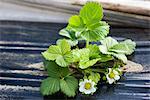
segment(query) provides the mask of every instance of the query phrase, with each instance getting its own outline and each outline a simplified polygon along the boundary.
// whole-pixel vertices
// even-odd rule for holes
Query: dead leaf
[[[141,72],[143,70],[143,66],[142,65],[128,60],[126,65],[121,68],[123,72]]]

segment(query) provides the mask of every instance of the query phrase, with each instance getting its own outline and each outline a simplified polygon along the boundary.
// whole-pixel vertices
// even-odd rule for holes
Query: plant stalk
[[[105,69],[91,69],[92,71],[101,73],[105,73]]]
[[[86,41],[86,49],[89,45],[89,41]]]

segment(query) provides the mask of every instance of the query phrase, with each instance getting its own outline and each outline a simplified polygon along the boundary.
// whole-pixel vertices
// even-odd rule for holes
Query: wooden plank
[[[68,18],[74,14],[78,14],[77,13],[81,7],[82,2],[80,5],[80,2],[82,1],[68,1],[64,2],[60,1],[50,1],[47,3],[44,1],[34,1],[28,0],[24,1],[16,0],[6,0],[0,2],[1,7],[0,12],[1,10],[2,14],[0,14],[0,20],[9,20],[24,21],[28,21],[37,22],[35,21],[42,22],[56,22],[66,23],[68,22]],[[150,18],[147,16],[140,15],[129,13],[116,11],[110,10],[104,10],[104,20],[108,21],[109,24],[116,26],[123,26],[125,25],[129,27],[134,27],[149,28],[150,26]],[[103,2],[105,2],[104,0]],[[133,11],[135,11],[134,9]]]
[[[104,20],[108,21],[109,23],[109,21],[112,22],[110,21],[121,23],[125,25],[123,26],[137,27],[141,28],[139,27],[146,28],[150,28],[150,17],[145,16],[137,15],[126,13],[113,11],[105,10],[104,13]],[[142,26],[139,26],[140,25]]]
[[[112,0],[98,0],[104,5],[102,6],[106,9],[110,9],[111,10],[125,12],[129,13],[133,13],[137,15],[137,14],[150,16],[150,8],[149,4],[150,6],[150,1],[138,0],[118,0],[120,1]]]
[[[148,15],[150,16],[150,6],[149,8],[150,3],[149,1],[141,0],[120,0],[119,2],[115,0],[94,0],[97,1],[101,3],[102,3],[102,4],[105,10],[106,9],[115,10],[124,12],[133,13],[137,14]],[[66,9],[68,4],[77,5],[81,5],[85,4],[88,0],[70,0],[62,1],[54,0],[56,1],[52,0],[48,0],[44,1],[44,0],[43,1],[39,0],[23,0],[23,3],[27,3],[25,4],[29,3],[34,4],[51,6],[64,5],[66,4]],[[70,8],[74,9],[74,7],[72,6],[68,6],[68,8]],[[17,0],[15,1],[20,1],[18,0]]]

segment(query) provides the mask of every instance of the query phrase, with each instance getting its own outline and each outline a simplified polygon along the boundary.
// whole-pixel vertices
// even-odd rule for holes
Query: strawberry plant
[[[64,38],[57,40],[56,45],[52,45],[44,52],[41,53],[44,58],[44,67],[48,74],[48,77],[42,81],[40,90],[43,95],[51,95],[57,92],[61,91],[69,97],[75,96],[78,90],[84,94],[92,94],[96,91],[98,83],[99,84],[102,82],[110,84],[117,82],[120,78],[122,72],[120,68],[126,64],[127,60],[126,54],[127,56],[133,53],[136,45],[133,41],[129,39],[124,41],[119,42],[113,38],[107,35],[109,34],[109,27],[108,22],[102,21],[103,15],[103,9],[100,3],[94,2],[87,2],[80,11],[78,15],[74,15],[70,17],[67,27],[61,30],[60,30],[59,34]],[[79,41],[85,41],[86,45],[83,47],[79,47]],[[92,42],[100,42],[100,45],[91,43]]]

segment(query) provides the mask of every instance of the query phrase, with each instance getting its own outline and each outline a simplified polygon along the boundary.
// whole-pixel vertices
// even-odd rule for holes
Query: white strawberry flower
[[[115,81],[120,79],[120,77],[118,71],[114,69],[110,68],[108,68],[109,72],[110,73],[106,74],[106,78],[107,78],[109,84],[111,84],[115,82]]]
[[[80,82],[79,85],[79,91],[85,94],[91,94],[95,92],[96,91],[96,87],[93,87],[96,85],[95,82],[91,81],[93,80],[84,79],[84,81]]]

